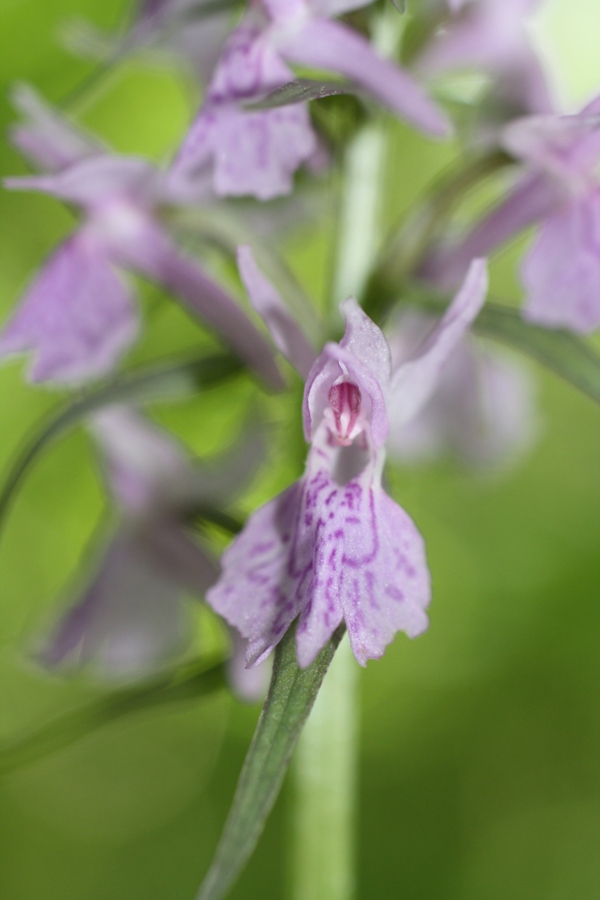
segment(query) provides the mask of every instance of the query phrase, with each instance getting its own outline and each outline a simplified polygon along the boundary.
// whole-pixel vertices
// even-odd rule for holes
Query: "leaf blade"
[[[220,900],[234,883],[254,849],[278,793],[295,745],[311,709],[323,679],[344,631],[342,625],[311,666],[301,671],[296,662],[295,629],[291,627],[278,646],[276,652],[271,686],[239,779],[231,808],[215,855],[196,900]]]
[[[566,330],[549,328],[529,322],[523,318],[520,311],[502,303],[487,300],[473,324],[472,329],[481,336],[499,341],[532,358],[600,404],[600,355],[582,338]],[[403,304],[416,306],[435,315],[441,315],[447,307],[448,299],[415,284],[403,300]]]
[[[103,384],[86,393],[83,397],[53,416],[48,423],[37,430],[17,456],[0,491],[0,531],[15,494],[33,464],[46,447],[98,408],[113,403],[138,403],[174,399],[188,395],[202,387],[213,385],[242,369],[240,364],[228,354],[219,354],[167,365],[146,367]]]
[[[348,82],[338,82],[301,78],[289,82],[276,89],[259,101],[254,101],[244,104],[244,109],[251,111],[267,110],[283,106],[306,102],[331,96],[352,94],[351,95],[360,96],[359,88]]]
[[[600,404],[600,357],[584,340],[565,330],[556,330],[542,327],[525,321],[517,311],[496,303],[490,303],[485,305],[474,324],[475,330],[483,336],[497,339],[530,356],[583,392],[596,402]]]
[[[209,665],[202,662],[191,664],[179,673],[163,676],[139,686],[112,691],[76,710],[53,720],[35,731],[0,747],[0,777],[21,769],[68,747],[103,727],[128,715],[155,708],[161,708],[173,703],[183,703],[198,699],[225,688],[227,684],[225,664],[219,662]]]

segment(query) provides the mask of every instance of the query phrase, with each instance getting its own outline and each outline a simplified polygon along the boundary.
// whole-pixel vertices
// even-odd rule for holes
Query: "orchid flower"
[[[223,459],[218,468],[193,466],[174,439],[128,407],[113,406],[94,415],[90,428],[103,452],[107,485],[119,511],[119,524],[104,551],[90,583],[76,602],[66,611],[38,651],[38,659],[48,667],[90,665],[100,675],[112,678],[138,678],[148,674],[185,647],[190,635],[186,594],[201,598],[218,576],[218,568],[210,551],[189,534],[188,526],[193,513],[230,495],[246,481],[265,448],[257,434]],[[256,699],[264,685],[264,671],[247,675],[239,660],[245,649],[242,638],[231,629],[233,652],[229,667],[234,689],[244,699]]]
[[[483,468],[502,466],[517,459],[530,444],[535,432],[536,414],[533,385],[528,372],[512,358],[493,347],[483,346],[468,334],[464,336],[446,361],[444,375],[429,399],[412,419],[391,429],[387,444],[390,457],[409,464],[433,461],[449,453],[470,467]],[[425,336],[434,327],[435,319],[417,310],[410,309],[402,312],[387,332],[394,366],[398,366],[412,355]]]
[[[431,75],[466,69],[477,69],[487,73],[494,79],[494,89],[507,105],[523,113],[547,113],[553,111],[553,103],[543,69],[532,47],[526,28],[527,19],[539,7],[541,0],[473,0],[469,2],[448,2],[453,13],[459,13],[426,48],[420,60],[419,69]]]
[[[116,61],[128,52],[140,50],[154,50],[180,61],[186,61],[204,82],[210,75],[217,61],[223,44],[231,28],[230,24],[232,3],[225,3],[223,9],[217,10],[212,0],[143,0],[138,5],[129,27],[119,36],[106,35],[86,21],[74,23],[68,36],[69,46],[76,52],[88,57],[99,58],[105,61]]]
[[[599,97],[576,116],[541,116],[518,119],[505,129],[504,146],[523,163],[525,172],[504,200],[485,217],[460,241],[434,252],[423,268],[425,275],[446,286],[457,282],[473,253],[488,253],[532,224],[541,223],[541,229],[522,265],[522,278],[526,293],[525,318],[548,327],[564,327],[579,333],[586,334],[600,327],[600,298],[597,287],[600,280],[600,246],[596,237],[600,229],[600,188],[595,171],[600,157]]]
[[[79,207],[85,216],[82,225],[52,255],[33,282],[21,304],[0,335],[0,357],[34,350],[31,380],[76,383],[108,373],[135,339],[140,328],[130,285],[122,277],[121,270],[137,272],[171,290],[191,312],[203,320],[273,387],[282,383],[269,346],[234,299],[194,261],[181,254],[159,223],[155,213],[161,204],[179,201],[166,187],[163,173],[141,158],[116,156],[87,140],[30,94],[26,94],[26,110],[32,120],[13,131],[16,142],[35,164],[48,166],[50,174],[8,179],[7,188],[42,191]]]
[[[341,304],[347,327],[340,343],[328,343],[309,368],[306,338],[296,326],[274,288],[267,290],[264,276],[259,276],[248,248],[240,248],[240,270],[254,306],[262,313],[277,343],[306,379],[303,406],[304,432],[310,445],[304,477],[253,514],[222,558],[221,580],[207,592],[207,601],[248,640],[248,664],[254,665],[267,657],[297,617],[296,643],[299,666],[308,667],[343,620],[356,658],[362,664],[379,657],[399,629],[414,637],[426,630],[430,583],[423,540],[411,518],[384,491],[381,482],[389,427],[412,419],[434,391],[445,363],[484,301],[486,286],[485,263],[477,260],[443,319],[411,359],[393,370],[386,337],[352,299]]]
[[[294,79],[288,63],[332,71],[351,79],[379,102],[427,133],[444,136],[449,131],[446,119],[411,76],[377,54],[365,38],[346,25],[331,21],[327,18],[365,3],[347,0],[265,0],[262,4],[253,5],[244,19],[228,40],[209,86],[204,104],[181,148],[173,169],[173,180],[195,178],[212,165],[214,190],[219,195],[251,194],[263,200],[291,192],[293,173],[315,153],[317,146],[305,102],[259,110],[245,110],[242,104],[259,99]]]

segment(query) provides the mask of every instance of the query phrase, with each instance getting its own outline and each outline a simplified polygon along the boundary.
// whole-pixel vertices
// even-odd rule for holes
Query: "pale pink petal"
[[[485,260],[473,260],[463,285],[439,323],[417,352],[413,359],[399,366],[392,378],[388,407],[390,422],[394,429],[410,420],[422,407],[436,388],[447,360],[476,317],[485,300],[488,282]]]
[[[114,270],[103,251],[82,234],[70,239],[58,249],[43,268],[0,336],[0,357],[28,351],[34,351],[34,359],[30,374],[32,381],[52,381],[58,383],[77,383],[109,373],[138,334],[138,317],[128,288]]]
[[[227,674],[230,687],[237,698],[246,703],[255,703],[264,699],[268,686],[271,668],[268,660],[258,665],[250,667],[246,666],[247,644],[236,629],[230,627],[230,635],[232,646],[232,652],[227,663]]]
[[[526,28],[526,18],[538,4],[538,0],[482,0],[468,5],[464,14],[448,25],[435,40],[429,42],[419,61],[419,66],[422,71],[432,74],[455,70],[480,69],[494,76],[494,90],[521,109],[533,112],[552,112],[553,104],[544,71],[529,43]]]
[[[329,405],[329,393],[335,381],[346,375],[359,389],[361,394],[362,413],[368,421],[370,438],[377,448],[384,443],[388,432],[388,421],[385,400],[385,395],[390,377],[390,354],[388,345],[381,331],[365,314],[354,300],[347,300],[340,306],[346,320],[346,331],[340,344],[328,343],[313,364],[307,378],[303,403],[304,430],[307,441],[311,440]]]
[[[248,660],[250,664],[262,661],[279,641],[303,606],[313,564],[312,546],[307,542],[301,545],[297,536],[298,522],[303,501],[304,486],[301,480],[295,483],[282,494],[259,509],[249,518],[243,530],[223,555],[221,561],[222,573],[218,583],[207,592],[206,601],[248,640]]]
[[[12,104],[25,116],[25,122],[12,126],[10,132],[11,142],[38,167],[48,172],[57,172],[86,158],[99,154],[102,150],[101,146],[62,117],[30,86],[23,84],[18,84],[11,93]]]
[[[563,327],[584,335],[600,327],[600,190],[595,191],[561,208],[546,220],[538,237],[525,259],[522,268],[522,278],[528,296],[523,315],[529,320],[553,328]]]
[[[98,674],[107,677],[139,677],[147,674],[170,657],[183,649],[190,633],[179,585],[161,567],[144,540],[139,535],[122,532],[111,543],[91,583],[74,606],[60,619],[52,634],[44,642],[38,653],[41,663],[51,667],[62,665],[77,667],[91,663]]]
[[[190,505],[198,491],[196,481],[196,471],[180,444],[169,434],[129,407],[117,405],[106,407],[92,416],[89,427],[101,448],[111,493],[128,516],[140,516],[167,511],[183,510]]]
[[[448,418],[450,446],[454,453],[466,463],[476,467],[505,466],[518,460],[531,444],[537,432],[539,421],[535,393],[535,386],[528,371],[515,360],[492,348],[477,352],[477,348],[469,347],[475,362],[475,376],[469,390],[464,382],[455,381],[454,402],[455,415]]]
[[[330,404],[330,389],[341,379],[347,378],[359,389],[361,397],[361,413],[368,423],[369,436],[376,448],[382,446],[388,435],[388,419],[384,392],[388,384],[382,385],[371,369],[357,358],[351,351],[343,349],[339,344],[328,343],[311,368],[306,383],[303,404],[304,431],[307,442],[311,440]]]
[[[294,172],[312,156],[316,148],[316,140],[305,103],[258,111],[247,111],[234,104],[206,104],[190,130],[175,162],[172,177],[193,179],[201,175],[206,165],[213,164],[213,184],[217,196],[235,196],[252,195],[263,201],[292,192]]]
[[[390,348],[381,330],[364,312],[355,300],[351,298],[342,303],[340,308],[345,320],[345,333],[339,344],[340,348],[350,351],[359,361],[369,368],[380,384],[384,386],[388,383],[391,373],[391,367]]]
[[[283,386],[283,380],[275,362],[272,347],[229,293],[208,275],[196,261],[183,255],[160,230],[148,226],[143,235],[136,237],[135,241],[122,246],[121,264],[133,268],[163,285],[175,295],[189,311],[217,332],[225,342],[273,388],[278,389]],[[116,255],[120,250],[116,245],[112,250]]]
[[[421,266],[420,274],[443,290],[454,290],[463,280],[473,259],[488,256],[499,247],[552,212],[561,196],[562,190],[543,175],[529,174],[521,178],[503,200],[486,215],[460,240],[434,250]]]
[[[447,361],[443,377],[429,399],[417,414],[405,424],[391,429],[386,446],[390,456],[405,463],[425,463],[450,454],[469,466],[484,467],[503,465],[515,461],[530,443],[535,433],[538,418],[532,381],[528,372],[518,365],[516,361],[494,348],[482,347],[468,335],[457,346]],[[432,329],[431,317],[415,311],[409,311],[401,316],[390,339],[402,358],[410,358],[414,350],[416,337]]]
[[[420,129],[435,136],[447,136],[451,129],[448,120],[413,77],[391,62],[379,57],[367,39],[353,30],[339,23],[316,19],[307,21],[300,27],[283,32],[278,44],[281,54],[294,63],[334,71],[351,79],[358,85],[364,88],[377,100]]]
[[[534,116],[518,119],[506,127],[503,134],[503,144],[512,153],[528,162],[538,169],[545,170],[551,174],[567,180],[587,175],[600,159],[600,124],[597,113],[589,112],[580,115],[564,116]]]
[[[264,27],[250,12],[226,43],[208,90],[204,106],[185,139],[173,166],[172,178],[177,181],[192,180],[204,176],[206,168],[212,166],[214,191],[219,195],[253,195],[264,201],[291,192],[295,170],[311,157],[317,147],[305,103],[257,111],[244,110],[243,104],[258,100],[293,79],[293,75],[278,54]]]
[[[315,358],[315,352],[307,338],[293,318],[281,297],[272,284],[257,267],[250,246],[240,246],[237,254],[238,268],[253,307],[266,323],[276,346],[284,356],[305,379]]]
[[[363,666],[369,658],[379,658],[399,629],[414,638],[427,628],[426,610],[430,599],[429,577],[422,539],[410,518],[383,491],[370,466],[362,475],[342,486],[335,484],[322,470],[306,481],[304,517],[299,519],[299,529],[313,532],[313,569],[306,603],[300,615],[297,631],[298,662],[302,668],[310,664],[343,618],[346,623],[353,652]]]
[[[372,487],[362,501],[365,519],[361,525],[362,542],[369,531],[371,544],[359,543],[354,552],[345,552],[340,571],[340,587],[345,620],[353,652],[358,661],[364,666],[369,659],[379,659],[398,631],[403,631],[410,637],[415,638],[428,628],[428,619],[425,612],[430,602],[430,579],[423,540],[412,520],[380,487]]]
[[[85,159],[56,174],[4,179],[4,186],[10,189],[39,191],[82,206],[92,210],[116,197],[120,199],[125,198],[145,204],[155,200],[160,187],[160,176],[156,169],[144,159],[133,157],[122,157],[106,155],[102,155],[89,159]]]
[[[414,637],[428,626],[424,610],[429,602],[429,580],[422,540],[409,517],[382,492],[377,473],[383,460],[375,460],[361,475],[343,485],[337,484],[320,461],[317,447],[312,449],[306,477],[254,514],[222,559],[223,571],[220,581],[207,593],[207,601],[249,640],[249,662],[265,659],[300,612],[297,634],[298,663],[302,668],[309,665],[345,617],[356,658],[364,665],[368,658],[379,658],[397,630],[402,629]]]

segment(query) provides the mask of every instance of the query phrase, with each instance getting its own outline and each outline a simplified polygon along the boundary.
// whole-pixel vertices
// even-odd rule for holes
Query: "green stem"
[[[357,669],[347,637],[341,644],[300,739],[295,758],[295,776],[296,798],[294,811],[293,880],[291,896],[295,900],[349,900],[354,891],[354,834],[358,760],[356,687]],[[387,144],[386,120],[379,115],[357,135],[346,151],[343,193],[341,197],[336,267],[332,296],[333,304],[332,313],[337,314],[337,305],[349,296],[360,297],[364,288],[381,240],[381,212]],[[382,55],[393,55],[400,35],[403,22],[394,9],[389,5],[373,22],[373,43]]]
[[[347,149],[344,164],[344,187],[340,205],[340,222],[337,253],[337,262],[332,295],[334,307],[350,296],[359,297],[362,293],[381,241],[381,208],[386,159],[387,136],[385,119],[380,115],[359,132]],[[389,8],[375,19],[373,30],[373,42],[381,54],[387,56],[392,55],[400,35],[402,20],[396,11]]]
[[[358,668],[346,636],[339,647],[301,737],[295,757],[295,831],[292,900],[348,900],[354,892],[354,858],[355,814],[357,787],[357,705],[355,701]]]

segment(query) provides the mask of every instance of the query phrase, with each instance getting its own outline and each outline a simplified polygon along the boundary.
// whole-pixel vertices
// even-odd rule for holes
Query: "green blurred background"
[[[412,900],[591,900],[600,896],[600,603],[600,411],[569,387],[539,370],[540,440],[521,466],[501,476],[475,476],[448,465],[390,473],[394,495],[416,520],[426,539],[435,588],[430,631],[414,643],[400,635],[381,660],[359,674],[362,705],[357,897]],[[5,900],[191,900],[211,857],[258,713],[222,695],[195,704],[136,716],[109,726],[64,751],[0,779],[0,897]],[[0,545],[0,741],[9,741],[98,695],[99,689],[83,682],[44,677],[25,659],[28,643],[55,609],[102,515],[103,501],[90,444],[81,430],[59,442],[36,467],[19,497]],[[127,5],[120,0],[0,0],[0,127],[14,118],[5,91],[14,80],[29,80],[53,102],[65,97],[90,73],[91,66],[62,50],[58,33],[68,19],[82,16],[106,28],[115,25]],[[123,152],[141,152],[159,160],[173,148],[186,127],[194,101],[188,83],[168,70],[139,61],[122,65],[78,112],[78,118]],[[73,224],[69,213],[51,198],[0,192],[0,314],[3,320],[33,269]],[[553,0],[540,18],[536,32],[546,54],[553,59],[565,105],[581,102],[600,84],[598,0]],[[255,389],[249,385],[234,397],[228,387],[157,412],[198,454],[214,454],[238,424]],[[256,853],[232,896],[238,900],[287,896],[293,787],[287,782]],[[0,468],[3,472],[32,426],[62,399],[56,392],[24,386],[22,362],[0,367]],[[452,149],[429,144],[397,126],[393,136],[387,216],[393,219],[452,155]],[[128,361],[156,358],[210,344],[173,304],[160,304],[157,290],[145,287],[143,302],[149,317],[147,333]],[[322,299],[329,272],[327,222],[318,236],[297,233],[287,247],[290,263],[317,299]],[[494,288],[513,301],[518,298],[513,247],[493,265]],[[267,498],[297,473],[298,451],[291,464],[284,461],[256,483],[255,497]],[[283,435],[297,435],[299,411],[290,401],[273,403],[268,414],[281,423]],[[15,152],[1,140],[1,175],[26,171]]]

